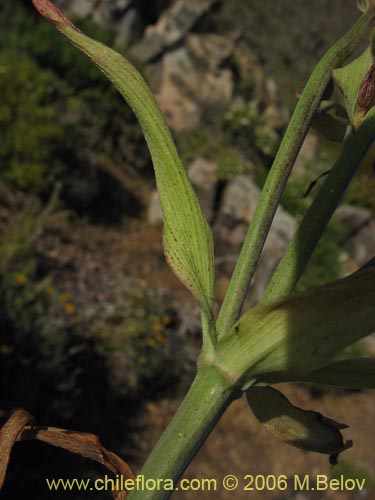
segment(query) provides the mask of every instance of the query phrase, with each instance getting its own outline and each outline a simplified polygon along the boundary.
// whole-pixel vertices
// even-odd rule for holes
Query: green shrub
[[[253,164],[242,156],[237,150],[226,145],[220,136],[217,138],[212,137],[210,133],[202,129],[186,130],[179,133],[176,138],[177,146],[183,162],[186,167],[195,159],[200,156],[215,160],[218,164],[218,176],[220,180],[228,180],[238,174],[248,172],[253,172],[255,168]]]
[[[61,165],[56,156],[56,151],[62,140],[63,132],[62,126],[58,122],[58,110],[54,104],[56,87],[56,79],[50,71],[40,69],[35,63],[23,56],[17,55],[11,52],[2,52],[0,56],[0,93],[2,97],[0,104],[0,122],[3,132],[0,148],[1,175],[4,180],[18,188],[30,190],[36,193],[40,193],[50,187]]]
[[[330,282],[342,276],[342,267],[340,258],[342,251],[342,247],[341,242],[344,229],[341,225],[333,220],[328,226],[315,250],[309,263],[297,287],[297,291],[301,291]]]
[[[311,287],[318,286],[338,278],[342,275],[341,255],[342,251],[342,240],[344,232],[344,228],[338,222],[333,220],[328,226],[313,254],[311,260],[306,269],[298,285],[298,291],[302,291]],[[311,182],[317,178],[316,170],[306,166],[303,175],[292,176],[289,180],[282,198],[282,205],[284,209],[300,221],[305,213],[316,193],[318,188],[313,189],[309,195],[305,197],[304,194],[308,188]]]
[[[3,42],[0,48],[0,90],[2,97],[0,105],[0,122],[5,132],[0,147],[0,181],[38,195],[48,195],[57,180],[63,181],[62,197],[69,205],[86,207],[99,192],[98,167],[88,153],[94,143],[97,152],[107,158],[109,172],[116,169],[111,163],[116,164],[128,161],[128,156],[133,156],[133,147],[118,147],[118,142],[123,140],[124,126],[132,127],[130,133],[135,137],[134,124],[135,120],[130,111],[119,104],[122,99],[100,71],[95,68],[86,57],[63,40],[53,27],[44,22],[17,0],[13,5],[7,4],[0,10],[0,23],[4,32]],[[106,43],[111,41],[109,36],[92,21],[81,21],[80,25],[86,32]],[[85,188],[82,195],[83,201],[76,196],[72,203],[72,185],[80,186],[84,184]],[[144,146],[137,149],[137,165],[142,162],[139,152],[146,150]],[[41,69],[42,65],[50,69]],[[149,160],[146,154],[145,164]]]
[[[63,292],[54,286],[50,279],[38,279],[35,273],[24,271],[5,273],[0,283],[0,326],[3,332],[0,348],[3,405],[17,400],[32,411],[40,413],[46,408],[40,406],[40,402],[48,406],[48,411],[55,417],[79,422],[85,407],[83,398],[88,389],[81,379],[83,367],[87,378],[95,378],[100,373],[103,378],[98,389],[107,392],[106,398],[132,398],[139,394],[150,396],[153,391],[160,390],[179,373],[181,368],[176,361],[177,342],[175,313],[168,299],[158,290],[145,290],[125,280],[114,289],[90,290],[91,294],[83,294]],[[36,385],[30,393],[25,377],[30,377]],[[94,411],[93,407],[86,410]]]
[[[49,68],[76,89],[81,90],[90,86],[110,89],[105,78],[84,55],[80,53],[73,47],[65,43],[63,38],[54,27],[46,23],[36,15],[34,11],[30,11],[20,3],[16,1],[13,14],[9,16],[2,48],[18,52],[28,56],[41,66]],[[97,24],[90,20],[78,20],[77,25],[89,35],[106,44],[111,44],[112,38]]]
[[[246,103],[236,103],[229,108],[224,118],[223,129],[229,143],[234,143],[239,147],[246,150],[249,146],[257,153],[266,157],[271,158],[275,155],[280,142],[279,136],[272,128],[267,125],[267,121],[261,115],[259,109],[259,104],[255,101],[250,101]]]
[[[147,394],[156,388],[160,390],[169,378],[180,371],[175,355],[182,343],[176,328],[176,315],[173,304],[162,290],[142,287],[130,280],[119,269],[107,273],[91,270],[90,266],[74,271],[74,280],[66,270],[50,273],[43,249],[37,244],[46,226],[52,227],[57,216],[60,221],[64,212],[56,212],[58,193],[57,189],[46,206],[42,206],[37,197],[11,191],[0,185],[0,198],[3,206],[0,230],[1,275],[0,282],[0,330],[3,334],[0,341],[0,378],[5,386],[3,403],[19,400],[19,404],[28,406],[31,411],[41,411],[39,401],[52,402],[49,411],[79,419],[84,406],[79,399],[87,389],[81,380],[82,360],[87,358],[85,369],[88,378],[97,376],[95,370],[102,374],[101,388],[112,398],[131,398],[138,394]],[[30,391],[23,380],[26,376],[37,383],[36,391]]]

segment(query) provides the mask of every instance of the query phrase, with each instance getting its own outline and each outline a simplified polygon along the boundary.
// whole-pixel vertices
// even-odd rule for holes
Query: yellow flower
[[[155,322],[153,325],[153,329],[155,332],[159,332],[163,331],[164,327],[160,322]]]
[[[64,304],[68,303],[71,299],[70,295],[66,293],[60,295],[58,300],[63,304]]]
[[[166,339],[165,336],[159,333],[155,336],[156,341],[160,343],[164,343]]]
[[[75,309],[75,308],[72,304],[68,303],[67,302],[64,306],[64,309],[65,313],[70,315],[70,314],[74,313]]]
[[[151,348],[149,349],[154,349],[156,347],[156,343],[155,340],[151,339],[149,339],[146,343],[147,347]]]
[[[164,325],[168,325],[171,321],[171,319],[168,315],[164,315],[162,318],[162,322]]]
[[[15,278],[16,283],[19,285],[23,285],[26,281],[26,276],[22,273],[16,273]]]

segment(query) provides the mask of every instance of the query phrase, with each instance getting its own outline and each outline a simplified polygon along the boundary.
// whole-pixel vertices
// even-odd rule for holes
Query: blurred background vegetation
[[[0,5],[0,119],[2,134],[0,153],[0,387],[3,414],[18,406],[25,407],[42,423],[98,433],[107,447],[122,452],[131,449],[129,423],[142,402],[175,393],[190,380],[197,346],[197,326],[182,317],[180,304],[167,292],[163,282],[146,283],[127,272],[121,253],[124,247],[106,239],[145,225],[146,201],[154,185],[149,154],[134,116],[104,76],[53,28],[36,14],[28,1],[6,0]],[[319,2],[338,15],[320,15],[313,3],[236,0],[222,3],[210,19],[203,19],[196,32],[228,33],[239,29],[267,73],[277,78],[283,100],[290,106],[294,93],[328,45],[353,21],[353,2]],[[203,128],[175,133],[178,148],[186,165],[200,155],[218,159],[220,183],[242,172],[253,172],[261,187],[281,137],[268,127],[260,109],[251,103],[254,81],[239,82],[235,93],[250,102],[242,107],[233,103],[206,111]],[[340,258],[343,229],[337,222],[330,225],[299,288],[303,288],[336,278],[341,272]],[[24,452],[15,452],[15,470],[35,457],[35,448],[44,458],[24,473],[28,491],[41,483],[34,471],[40,468],[58,470],[62,478],[66,455],[40,447],[24,445]],[[310,201],[300,196],[318,172],[308,170],[291,180],[283,199],[283,207],[298,220]],[[356,205],[375,208],[368,168],[356,178],[346,200]],[[136,2],[144,26],[155,22],[171,2]],[[113,36],[91,20],[75,19],[79,27],[90,36],[113,46]],[[28,497],[26,487],[11,470],[4,491],[4,498]],[[326,144],[320,169],[328,165],[338,150]],[[144,239],[131,249],[135,254],[127,267],[137,267],[137,251],[150,242]],[[95,467],[77,459],[77,466],[88,474],[95,474]],[[147,273],[157,270],[162,258],[159,254]],[[38,489],[38,498],[50,498],[50,493]],[[129,47],[119,47],[124,54]],[[92,260],[94,251],[100,256]],[[186,341],[193,338],[193,347]]]

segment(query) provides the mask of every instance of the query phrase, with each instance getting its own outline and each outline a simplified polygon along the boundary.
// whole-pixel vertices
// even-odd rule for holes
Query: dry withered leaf
[[[134,475],[127,463],[122,460],[119,456],[103,447],[98,437],[92,434],[73,431],[59,428],[30,425],[34,418],[26,411],[22,409],[17,409],[12,413],[7,421],[0,430],[0,490],[3,485],[11,452],[15,442],[30,440],[36,440],[44,442],[53,446],[58,447],[100,463],[116,475],[122,476],[124,480],[129,479],[134,479]],[[126,491],[112,491],[113,497],[117,500],[122,500],[126,498]]]
[[[17,409],[12,413],[7,421],[0,430],[0,490],[4,483],[11,452],[19,434],[26,425],[34,419],[29,413],[22,409]]]
[[[344,442],[343,437],[340,431],[347,428],[348,426],[327,417],[315,411],[301,409],[291,404],[287,398],[282,393],[271,387],[254,387],[249,389],[246,393],[249,405],[257,419],[269,430],[280,439],[293,446],[306,450],[329,455],[331,463],[337,463],[337,458],[340,453],[353,445],[351,440]]]

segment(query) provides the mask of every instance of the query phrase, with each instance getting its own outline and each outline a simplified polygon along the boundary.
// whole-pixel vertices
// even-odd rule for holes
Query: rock
[[[214,161],[202,158],[197,158],[191,165],[188,171],[189,177],[196,192],[202,210],[209,222],[213,216],[214,204],[218,180],[217,174],[218,170],[218,164]],[[156,226],[160,226],[163,222],[159,196],[157,191],[154,191],[151,196],[148,209],[148,215],[147,219],[150,224]]]
[[[277,85],[274,79],[267,77],[265,83],[265,88],[272,103],[273,102],[277,102],[279,99],[279,90]]]
[[[72,16],[80,18],[89,18],[93,20],[114,36],[115,44],[124,46],[128,45],[131,39],[140,35],[142,24],[140,16],[137,9],[135,0],[98,0],[94,1],[90,0],[56,0],[56,5],[64,11],[68,16]]]
[[[92,16],[94,10],[98,2],[93,2],[90,0],[55,0],[55,4],[68,16],[74,16],[84,18]]]
[[[212,220],[213,215],[215,198],[218,180],[218,165],[215,161],[202,158],[197,158],[191,165],[188,172],[189,177],[196,191],[199,202],[203,212],[209,222]]]
[[[344,260],[344,267],[346,272],[350,273],[362,266],[374,256],[375,242],[375,221],[373,215],[370,210],[363,208],[346,205],[342,205],[337,209],[334,217],[343,227],[345,231],[343,242],[346,254]]]
[[[254,214],[260,195],[260,190],[248,175],[239,175],[226,185],[214,230],[215,234],[218,275],[230,276],[233,271],[239,252]],[[279,206],[263,250],[250,290],[250,299],[249,303],[253,304],[258,300],[268,281],[276,267],[296,229],[296,221]]]
[[[375,334],[372,334],[360,340],[360,345],[363,350],[366,357],[371,357],[375,358]]]
[[[270,128],[278,131],[283,129],[288,122],[290,116],[288,110],[285,105],[283,105],[280,101],[275,103],[267,105],[266,109],[264,111],[264,116],[266,120],[267,126]]]
[[[358,233],[358,231],[369,224],[373,220],[373,216],[370,210],[365,208],[350,206],[352,205],[342,204],[336,211],[335,218],[346,227],[347,237],[350,237],[354,234]]]
[[[233,94],[233,76],[230,69],[220,67],[223,60],[233,47],[233,41],[217,35],[201,35],[191,34],[187,36],[185,45],[165,54],[162,60],[162,65],[159,78],[159,87],[153,89],[160,106],[166,117],[169,125],[174,131],[178,131],[195,128],[199,125],[204,107],[217,103],[222,104],[229,101]]]
[[[163,37],[159,33],[155,32],[148,33],[146,29],[146,34],[144,38],[137,44],[131,47],[129,52],[135,59],[143,63],[150,63],[155,59],[162,54],[165,49],[165,45]]]
[[[148,27],[144,37],[139,43],[132,47],[131,52],[133,56],[143,63],[147,63],[158,57],[170,47],[182,41],[197,21],[212,7],[216,0],[177,0],[159,19],[156,25]]]
[[[148,208],[147,219],[149,223],[150,224],[154,226],[161,226],[163,222],[163,217],[161,208],[159,195],[157,191],[156,190],[152,192],[149,203]]]
[[[55,0],[55,4],[61,9],[62,9],[65,14],[70,15],[76,16],[82,18],[89,17],[92,13],[95,7],[92,1],[88,0]]]
[[[186,40],[186,45],[189,52],[196,62],[204,67],[205,71],[208,69],[215,72],[219,66],[232,54],[235,44],[235,39],[215,34],[201,34],[201,35],[190,33]]]
[[[163,59],[160,77],[160,88],[155,91],[155,96],[165,116],[169,126],[175,131],[179,131],[185,128],[190,129],[198,126],[200,119],[200,111],[198,102],[188,94],[192,83],[196,82],[198,78],[197,71],[185,47],[181,47],[171,52],[166,54]]]
[[[128,47],[133,37],[141,32],[141,20],[138,13],[135,9],[129,9],[126,14],[121,17],[118,23],[116,23],[116,32],[114,42],[116,46]]]
[[[257,204],[259,196],[259,190],[255,185],[249,176],[241,175],[236,177],[228,183],[224,191],[221,205],[215,227],[215,231],[218,241],[219,246],[224,245],[222,246],[235,249],[242,243],[246,234],[248,222],[251,220]]]
[[[318,137],[315,133],[309,132],[305,139],[298,155],[292,171],[293,174],[298,175],[304,172],[304,169],[308,163],[313,161],[317,159],[319,152],[320,142]]]

